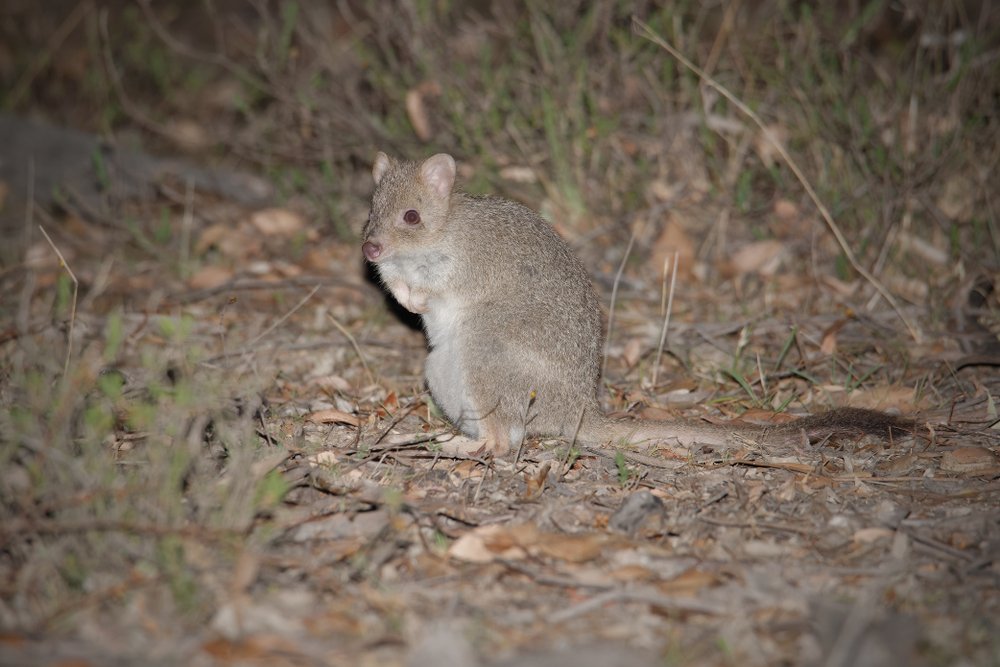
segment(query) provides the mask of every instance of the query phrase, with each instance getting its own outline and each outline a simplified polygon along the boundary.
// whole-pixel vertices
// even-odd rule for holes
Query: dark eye
[[[403,220],[408,224],[413,225],[420,223],[420,215],[416,210],[410,209],[405,212],[403,216]]]

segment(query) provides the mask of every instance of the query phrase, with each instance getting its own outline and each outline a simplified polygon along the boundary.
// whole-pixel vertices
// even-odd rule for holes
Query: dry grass
[[[542,664],[544,653],[599,643],[625,664],[879,664],[885,654],[917,664],[995,664],[999,653],[997,375],[995,286],[1000,258],[993,177],[999,157],[1000,17],[988,3],[862,4],[852,10],[775,1],[648,3],[400,3],[394,6],[233,0],[205,5],[79,1],[54,18],[16,3],[0,11],[0,104],[156,150],[265,173],[279,193],[267,216],[174,181],[123,202],[107,196],[115,176],[93,157],[103,191],[97,209],[43,204],[2,222],[6,237],[22,239],[0,273],[0,627],[0,663],[66,660],[292,664]],[[433,437],[448,432],[421,393],[423,335],[400,321],[365,275],[355,239],[367,209],[369,161],[377,148],[414,158],[444,149],[459,158],[467,188],[515,196],[542,211],[577,248],[616,314],[604,374],[608,409],[656,416],[757,417],[849,403],[915,412],[927,429],[901,442],[836,442],[775,452],[745,442],[730,450],[589,451],[559,441],[527,442],[514,460],[448,458]],[[730,93],[723,96],[655,43],[660,38]],[[900,304],[894,312],[873,285],[878,281]],[[802,180],[831,214],[825,225]],[[665,284],[665,259],[677,273]]]

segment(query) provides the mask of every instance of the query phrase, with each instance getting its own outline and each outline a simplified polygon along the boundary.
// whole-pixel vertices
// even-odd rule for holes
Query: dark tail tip
[[[915,420],[871,409],[844,407],[788,423],[798,431],[804,430],[812,440],[834,436],[871,435],[889,439],[906,436],[914,432]]]

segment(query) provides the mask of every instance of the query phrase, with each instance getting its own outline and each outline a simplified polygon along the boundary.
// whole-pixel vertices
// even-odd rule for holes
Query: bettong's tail
[[[719,446],[735,445],[740,441],[758,442],[762,444],[781,445],[818,441],[832,437],[855,437],[871,435],[889,440],[911,433],[915,425],[912,420],[873,410],[858,408],[839,408],[826,412],[779,424],[764,426],[740,422],[734,422],[717,424],[693,420],[654,421],[650,420],[615,420],[602,416],[596,416],[585,419],[577,435],[577,440],[587,445],[617,444],[638,445],[658,442],[688,446],[700,444]]]

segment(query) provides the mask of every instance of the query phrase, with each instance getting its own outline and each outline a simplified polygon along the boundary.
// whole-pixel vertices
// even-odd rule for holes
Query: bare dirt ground
[[[988,2],[902,14],[879,4],[831,15],[764,1],[660,8],[607,2],[552,9],[508,3],[457,8],[433,3],[367,8],[351,3],[69,3],[48,15],[16,2],[1,10],[3,99],[0,193],[4,202],[0,324],[0,664],[381,665],[1000,665],[1000,374],[997,198],[999,17]],[[783,448],[736,440],[728,447],[585,448],[562,440],[528,440],[511,456],[451,456],[441,444],[454,435],[422,387],[425,340],[419,326],[372,281],[359,248],[376,149],[418,158],[443,149],[456,155],[466,187],[516,197],[544,213],[584,258],[611,318],[602,401],[613,415],[765,422],[850,404],[913,416],[917,427],[899,439],[846,438]],[[679,49],[706,71],[693,75],[649,35]],[[733,100],[746,100],[764,129]]]

